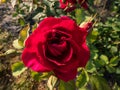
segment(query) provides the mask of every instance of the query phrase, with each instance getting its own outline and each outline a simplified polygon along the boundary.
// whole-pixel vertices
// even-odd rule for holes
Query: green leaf
[[[96,60],[98,58],[98,54],[95,52],[91,51],[91,59],[92,59]]]
[[[92,88],[91,90],[111,90],[106,80],[102,77],[95,75],[91,76],[90,77],[90,81]]]
[[[57,88],[60,90],[76,90],[75,81],[74,80],[68,81],[70,82],[65,82],[61,80],[60,83],[59,87]]]
[[[118,51],[117,47],[113,46],[112,46],[110,50],[110,52],[115,53]]]
[[[21,18],[17,21],[19,22],[21,26],[24,26],[25,24],[25,22],[23,18]]]
[[[114,24],[112,24],[112,26],[113,30],[118,31],[120,31],[120,27],[119,27]]]
[[[120,74],[120,68],[119,66],[116,70],[116,73],[119,74]]]
[[[39,81],[41,78],[40,79],[41,73],[36,72],[32,71],[31,71],[31,75],[33,79]]]
[[[34,80],[39,81],[44,78],[48,78],[50,75],[50,73],[43,73],[32,71],[31,70],[31,75]]]
[[[110,64],[111,66],[115,66],[119,64],[118,63],[120,60],[118,56],[116,56],[110,59]]]
[[[116,85],[118,84],[116,82],[113,87],[113,90],[120,90],[120,86]]]
[[[51,75],[48,80],[47,85],[50,90],[54,90],[54,88],[56,88],[58,86],[59,82],[59,80],[56,76],[52,75]]]
[[[109,62],[108,57],[105,55],[101,55],[100,58],[102,60],[106,63],[104,64],[108,64]]]
[[[17,49],[22,49],[24,47],[24,43],[28,36],[29,36],[29,32],[30,28],[29,24],[27,25],[20,31],[19,38],[13,41],[13,46]]]
[[[88,1],[90,5],[94,5],[94,0],[88,0]]]
[[[20,61],[15,63],[12,65],[12,72],[13,76],[17,77],[18,76],[22,74],[27,68],[28,67],[25,67],[23,63]]]
[[[96,68],[100,68],[104,66],[105,66],[105,65],[104,61],[100,60],[95,60],[94,63],[96,67]]]
[[[20,32],[18,42],[21,46],[24,46],[24,42],[27,38],[29,35],[30,25],[29,24],[25,26]]]
[[[37,28],[38,24],[36,22],[32,27],[32,32]]]
[[[86,68],[87,72],[94,73],[92,72],[96,71],[96,69],[95,65],[94,65],[92,60],[89,60],[85,68]]]
[[[117,71],[116,70],[113,66],[107,65],[106,68],[109,73],[113,73]]]
[[[24,47],[18,43],[18,39],[17,39],[13,41],[13,47],[17,49],[22,49]]]
[[[7,54],[13,54],[17,51],[14,49],[10,49],[6,51],[5,54],[9,55]]]
[[[79,76],[77,77],[76,84],[77,87],[80,88],[86,85],[89,80],[89,77],[86,71],[83,69]]]
[[[85,14],[83,9],[76,9],[75,12],[76,21],[78,25],[85,19]]]
[[[94,28],[92,32],[89,34],[88,38],[90,41],[92,43],[96,41],[98,34],[99,36],[98,30]]]

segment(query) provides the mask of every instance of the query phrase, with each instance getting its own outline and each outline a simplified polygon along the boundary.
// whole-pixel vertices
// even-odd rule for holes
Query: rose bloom
[[[22,59],[24,64],[29,68],[37,72],[46,72],[53,71],[56,76],[61,79],[65,81],[67,81],[71,80],[75,78],[77,74],[77,68],[80,67],[85,67],[86,64],[90,56],[90,52],[89,49],[86,44],[86,39],[88,27],[87,24],[85,26],[80,27],[71,19],[68,17],[64,16],[59,18],[50,17],[46,18],[42,21],[41,21],[39,25],[36,29],[27,39],[25,43],[25,47],[22,54]]]
[[[69,12],[75,9],[77,4],[77,0],[59,0],[60,4],[60,8],[64,9],[64,10]],[[85,9],[88,9],[87,0],[78,0],[78,4]]]

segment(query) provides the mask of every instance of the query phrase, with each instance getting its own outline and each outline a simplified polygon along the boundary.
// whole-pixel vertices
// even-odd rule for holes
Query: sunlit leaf
[[[96,69],[95,65],[94,65],[92,60],[89,60],[88,64],[87,62],[86,68],[87,72],[94,73],[92,72],[96,71]]]
[[[24,26],[25,24],[25,20],[23,18],[19,18],[18,22],[19,22],[21,26]]]
[[[38,24],[37,23],[33,25],[32,28],[32,32],[37,28]]]
[[[91,51],[91,59],[92,59],[96,60],[98,58],[98,54],[95,52]]]
[[[113,24],[112,27],[115,31],[120,31],[120,28],[117,26]]]
[[[119,85],[118,86],[116,82],[113,87],[113,90],[120,90],[120,86]]]
[[[39,81],[41,78],[40,77],[41,73],[36,72],[32,71],[31,70],[31,75],[34,79],[35,80]]]
[[[120,60],[118,56],[116,56],[110,59],[110,64],[111,66],[115,66],[119,64],[118,63]]]
[[[113,73],[117,71],[116,70],[113,66],[109,65],[107,65],[106,68],[109,73]]]
[[[20,61],[15,63],[12,65],[12,72],[13,76],[17,77],[18,76],[22,74],[27,68],[28,67],[25,67],[23,63]]]
[[[48,80],[47,85],[50,90],[54,90],[54,88],[56,88],[58,86],[59,82],[59,80],[56,76],[52,75],[51,75]]]
[[[70,82],[65,82],[61,80],[60,83],[59,87],[57,88],[60,90],[75,90],[76,89],[75,85],[75,81],[74,80],[68,81]]]
[[[120,68],[119,66],[116,70],[116,73],[119,74],[120,74]]]
[[[28,36],[29,36],[29,32],[30,28],[29,24],[23,28],[20,32],[18,42],[21,46],[24,46],[24,43]]]
[[[104,64],[108,64],[109,62],[108,57],[105,55],[101,55],[100,58],[102,60],[106,63]]]
[[[13,41],[13,47],[17,49],[22,49],[23,47],[23,45],[19,44],[18,39],[17,39]]]
[[[88,38],[90,41],[90,42],[94,43],[92,42],[96,41],[97,37],[99,34],[97,29],[93,29],[93,31],[89,34]]]
[[[83,9],[76,9],[75,12],[76,21],[78,25],[85,19],[85,14]]]
[[[34,80],[39,81],[43,79],[44,77],[44,79],[49,77],[50,76],[49,73],[45,72],[47,73],[43,73],[32,71],[31,70],[31,75]]]
[[[15,4],[16,6],[17,1],[18,0],[11,0],[12,7],[14,8]]]
[[[92,86],[92,90],[111,90],[106,80],[102,77],[96,75],[92,75],[90,78],[90,81]]]
[[[100,68],[104,66],[105,64],[105,62],[101,60],[95,60],[94,63],[96,67],[96,68]]]
[[[28,4],[30,5],[29,8],[29,12],[31,12],[33,8],[33,3]]]
[[[79,74],[81,75],[78,75],[76,82],[77,87],[80,88],[86,85],[89,80],[89,77],[86,71],[86,70],[83,69],[81,73]]]
[[[118,51],[117,47],[113,46],[112,46],[110,50],[110,52],[115,53]]]
[[[17,51],[14,49],[10,49],[6,51],[5,54],[8,54],[6,55],[14,53]]]

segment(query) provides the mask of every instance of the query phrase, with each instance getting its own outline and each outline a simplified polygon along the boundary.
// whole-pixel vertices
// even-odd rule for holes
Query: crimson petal
[[[32,52],[32,53],[27,50],[29,49],[24,49],[22,56],[22,59],[25,65],[29,68],[30,68],[35,71],[40,72],[46,72],[51,71],[51,69],[44,66],[40,63],[39,59],[36,55],[36,54]]]

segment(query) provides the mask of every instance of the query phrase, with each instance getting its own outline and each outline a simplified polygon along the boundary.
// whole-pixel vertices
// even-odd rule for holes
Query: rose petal
[[[73,40],[76,41],[77,44],[81,44],[85,41],[88,31],[87,33],[87,29],[82,28],[78,27],[74,21],[69,20],[66,20],[62,21],[62,22],[58,24],[53,27],[54,29],[60,32],[61,31],[66,33],[70,35],[71,35]]]
[[[89,59],[90,55],[90,51],[86,43],[86,42],[85,40],[83,44],[79,46],[79,45],[74,42],[76,41],[70,40],[71,44],[74,49],[73,53],[74,51],[74,53],[73,57],[70,62],[68,65],[70,68],[69,64],[71,65],[72,64],[78,67],[85,67],[86,64]],[[67,68],[67,67],[66,66],[66,68]],[[74,67],[73,66],[73,68],[74,68]]]
[[[69,51],[62,53],[62,56],[59,56],[55,58],[52,58],[48,56],[47,55],[47,59],[51,62],[55,64],[55,67],[57,64],[57,68],[59,66],[63,66],[67,64],[65,63],[67,63],[71,60],[73,52],[73,49],[71,48],[70,47]]]
[[[66,72],[65,73],[63,69],[61,73],[60,71],[56,69],[57,70],[54,70],[55,75],[59,78],[65,81],[66,82],[70,80],[72,80],[76,77],[77,73],[77,69],[72,69],[71,67],[71,70]]]
[[[83,59],[82,63],[80,62],[79,66],[84,67],[85,67],[85,66],[88,61],[90,57],[90,51],[86,43],[86,40],[82,45],[82,47],[80,51],[82,53],[80,54],[81,56],[79,57]]]
[[[65,41],[59,44],[48,44],[47,49],[48,47],[48,50],[52,55],[56,57],[62,54],[64,50],[65,52],[67,45]]]
[[[59,18],[49,17],[47,18],[46,18],[42,21],[40,23],[37,30],[39,32],[37,33],[42,33],[47,31],[52,30],[53,26],[60,23],[61,21]]]
[[[60,8],[62,8],[62,9],[66,8],[67,4],[66,2],[64,3],[63,4],[63,0],[59,0],[60,2]]]
[[[51,70],[50,68],[44,66],[40,63],[39,59],[36,55],[35,53],[32,53],[27,50],[29,49],[24,49],[23,53],[22,54],[22,59],[25,65],[29,68],[30,68],[35,71],[40,72],[47,72]]]
[[[60,71],[64,69],[64,71],[70,70],[71,68],[75,68],[73,69],[80,67],[85,67],[86,63],[87,63],[90,57],[90,51],[85,42],[84,42],[82,46],[78,46],[74,41],[70,41],[73,49],[73,54],[71,59],[69,59],[71,60],[67,62],[66,65],[65,65],[61,67],[57,67],[59,68],[58,72],[60,69]]]

